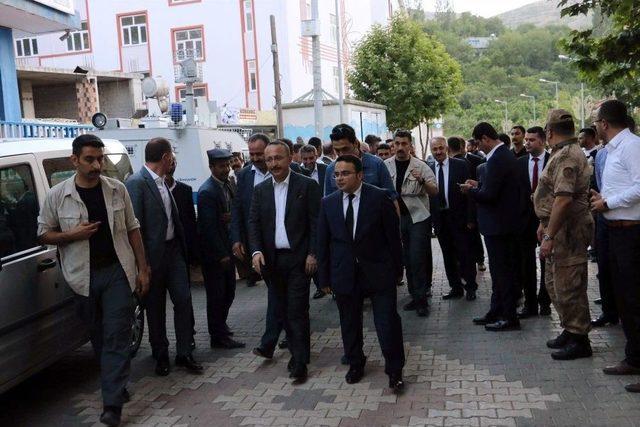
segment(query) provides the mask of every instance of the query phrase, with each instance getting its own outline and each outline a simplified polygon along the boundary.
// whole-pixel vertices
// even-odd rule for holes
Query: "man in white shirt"
[[[640,138],[627,129],[628,119],[626,105],[617,100],[609,100],[601,104],[596,113],[595,125],[599,136],[608,143],[605,148],[608,152],[602,176],[601,194],[592,190],[592,210],[602,212],[607,224],[609,236],[609,251],[615,296],[627,342],[625,349],[625,359],[617,365],[603,369],[604,373],[610,375],[640,375],[640,266],[638,262],[640,255]],[[640,383],[626,385],[626,390],[630,392],[640,392]]]

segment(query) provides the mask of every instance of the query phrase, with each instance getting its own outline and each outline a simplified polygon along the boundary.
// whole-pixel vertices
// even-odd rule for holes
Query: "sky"
[[[468,12],[485,17],[490,17],[501,13],[510,10],[517,8],[526,4],[534,2],[536,0],[450,0],[454,7],[455,12],[459,13],[468,11]],[[422,0],[423,7],[425,11],[434,11],[436,0]]]

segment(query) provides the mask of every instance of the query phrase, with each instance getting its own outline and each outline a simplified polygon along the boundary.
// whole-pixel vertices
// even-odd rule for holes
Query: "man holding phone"
[[[104,144],[97,136],[86,134],[78,137],[72,142],[73,152],[71,159],[76,169],[75,175],[53,187],[48,193],[38,219],[38,234],[40,243],[58,246],[62,271],[67,282],[75,293],[78,314],[89,326],[91,340],[96,356],[100,358],[102,390],[104,409],[99,421],[113,427],[120,423],[122,407],[130,398],[126,389],[130,368],[130,346],[135,302],[132,291],[142,297],[149,290],[149,268],[146,261],[139,223],[136,218],[128,192],[121,182],[101,175],[104,159]]]

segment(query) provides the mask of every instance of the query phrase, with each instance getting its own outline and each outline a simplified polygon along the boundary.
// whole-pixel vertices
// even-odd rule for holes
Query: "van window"
[[[37,242],[37,219],[39,208],[31,167],[27,164],[20,164],[0,169],[0,258],[8,256],[29,249],[40,246]]]
[[[43,167],[45,171],[46,177],[51,187],[69,178],[75,173],[75,169],[69,157],[61,157],[43,160]],[[128,156],[123,154],[115,153],[105,154],[105,163],[103,167],[103,175],[117,179],[123,183],[132,173],[132,168]]]

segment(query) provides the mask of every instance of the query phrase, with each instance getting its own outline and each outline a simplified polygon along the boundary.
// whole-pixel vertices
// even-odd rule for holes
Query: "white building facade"
[[[73,69],[77,66],[98,71],[116,71],[164,78],[169,85],[172,102],[179,101],[184,95],[184,87],[174,82],[174,67],[176,63],[176,52],[185,49],[193,50],[202,68],[202,83],[195,85],[195,96],[203,96],[223,107],[254,110],[272,110],[274,103],[274,85],[271,48],[270,15],[275,15],[279,48],[283,103],[290,102],[312,89],[312,63],[311,38],[301,36],[301,20],[311,19],[311,0],[78,0],[76,6],[82,22],[82,29],[70,33],[68,38],[60,40],[63,33],[58,32],[41,35],[33,35],[20,31],[14,31],[16,63],[20,66]],[[376,23],[385,24],[391,16],[391,0],[339,0],[339,21],[336,14],[335,0],[318,0],[321,31],[322,82],[324,90],[334,96],[338,95],[337,42],[337,21],[341,22],[341,43],[344,68],[347,69],[354,44]]]

